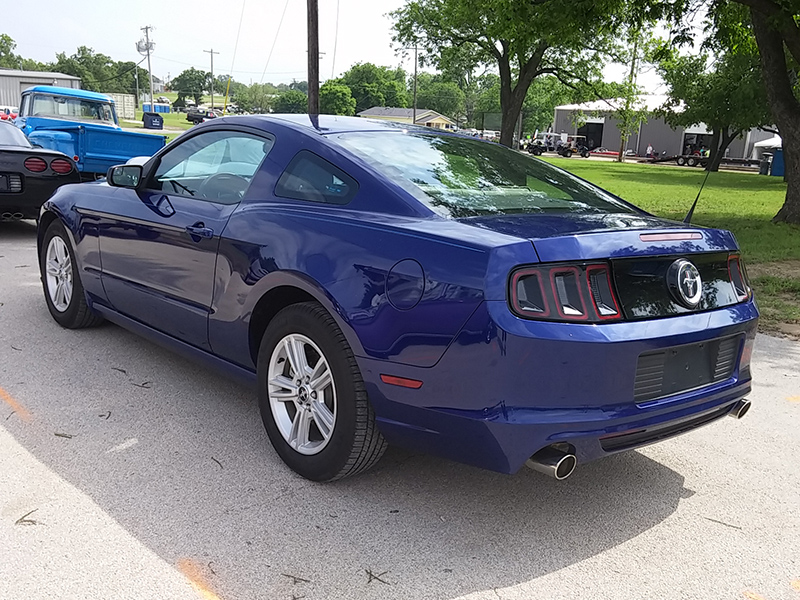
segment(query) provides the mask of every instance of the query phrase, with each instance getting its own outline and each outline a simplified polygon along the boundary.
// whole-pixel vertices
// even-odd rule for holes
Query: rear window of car
[[[0,145],[5,146],[20,146],[28,148],[32,147],[29,141],[23,132],[15,126],[4,122],[0,127]]]
[[[358,190],[358,183],[343,171],[334,165],[310,151],[302,150],[296,154],[279,179],[275,191],[276,196],[293,199],[332,204],[343,205],[349,203]]]
[[[598,214],[639,213],[636,209],[612,195],[557,168],[499,145],[456,135],[437,135],[409,130],[401,132],[358,132],[339,134],[332,137],[346,148],[362,158],[381,174],[401,186],[437,213],[445,217],[456,218],[497,214],[540,213],[593,213]]]

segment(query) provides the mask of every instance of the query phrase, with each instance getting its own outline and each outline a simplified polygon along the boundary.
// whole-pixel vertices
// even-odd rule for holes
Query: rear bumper
[[[581,463],[615,452],[641,446],[707,423],[727,414],[750,390],[749,366],[740,364],[746,340],[754,339],[758,313],[752,302],[712,312],[644,322],[593,326],[525,321],[512,316],[503,303],[489,302],[482,304],[435,367],[419,368],[382,361],[359,359],[381,430],[388,441],[500,472],[513,473],[536,451],[550,444],[563,441],[572,445]],[[638,354],[664,348],[739,334],[742,338],[732,375],[724,381],[645,402],[634,401],[634,381]],[[421,389],[407,389],[382,383],[380,373],[424,381]]]

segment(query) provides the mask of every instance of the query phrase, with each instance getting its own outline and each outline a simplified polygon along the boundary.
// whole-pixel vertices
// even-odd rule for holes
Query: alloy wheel
[[[56,235],[49,242],[46,253],[46,280],[48,293],[53,306],[58,312],[65,312],[69,307],[73,293],[72,266],[69,252],[63,239]]]
[[[270,407],[279,432],[290,447],[302,455],[314,455],[322,451],[331,439],[336,422],[337,406],[336,389],[329,363],[318,346],[309,337],[294,333],[282,338],[275,347],[270,358],[267,383]]]

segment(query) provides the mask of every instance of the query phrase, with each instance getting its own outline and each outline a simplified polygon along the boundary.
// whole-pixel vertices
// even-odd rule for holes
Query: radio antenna
[[[705,177],[695,200],[683,221],[686,225],[690,223],[696,206],[702,191],[707,181],[711,171],[707,169]]]

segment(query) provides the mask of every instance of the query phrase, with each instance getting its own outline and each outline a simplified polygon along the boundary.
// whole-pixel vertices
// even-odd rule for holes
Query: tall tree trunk
[[[787,193],[783,206],[772,221],[800,224],[800,103],[794,95],[787,68],[785,51],[782,37],[770,25],[766,16],[751,8],[751,13],[754,31],[760,54],[765,87],[770,108],[781,135],[787,183]]]
[[[719,142],[707,166],[708,171],[718,172],[721,161],[724,158],[726,149],[727,149],[732,141],[742,133],[738,130],[732,131],[726,126],[722,128]],[[714,146],[713,141],[712,142],[712,146]]]
[[[719,153],[719,145],[721,134],[719,126],[715,126],[712,130],[712,137],[709,149],[709,160],[706,167],[706,170],[711,171],[715,171],[719,168],[711,169],[712,165],[716,162],[717,168],[719,163],[717,160]]]
[[[502,113],[500,143],[505,146],[512,147],[514,135],[521,110],[530,85],[539,72],[539,68],[545,51],[548,46],[544,43],[540,43],[525,63],[519,65],[519,72],[516,84],[512,88],[512,73],[510,62],[509,43],[501,40],[502,54],[498,51],[496,55],[498,62],[500,78],[500,100]]]

